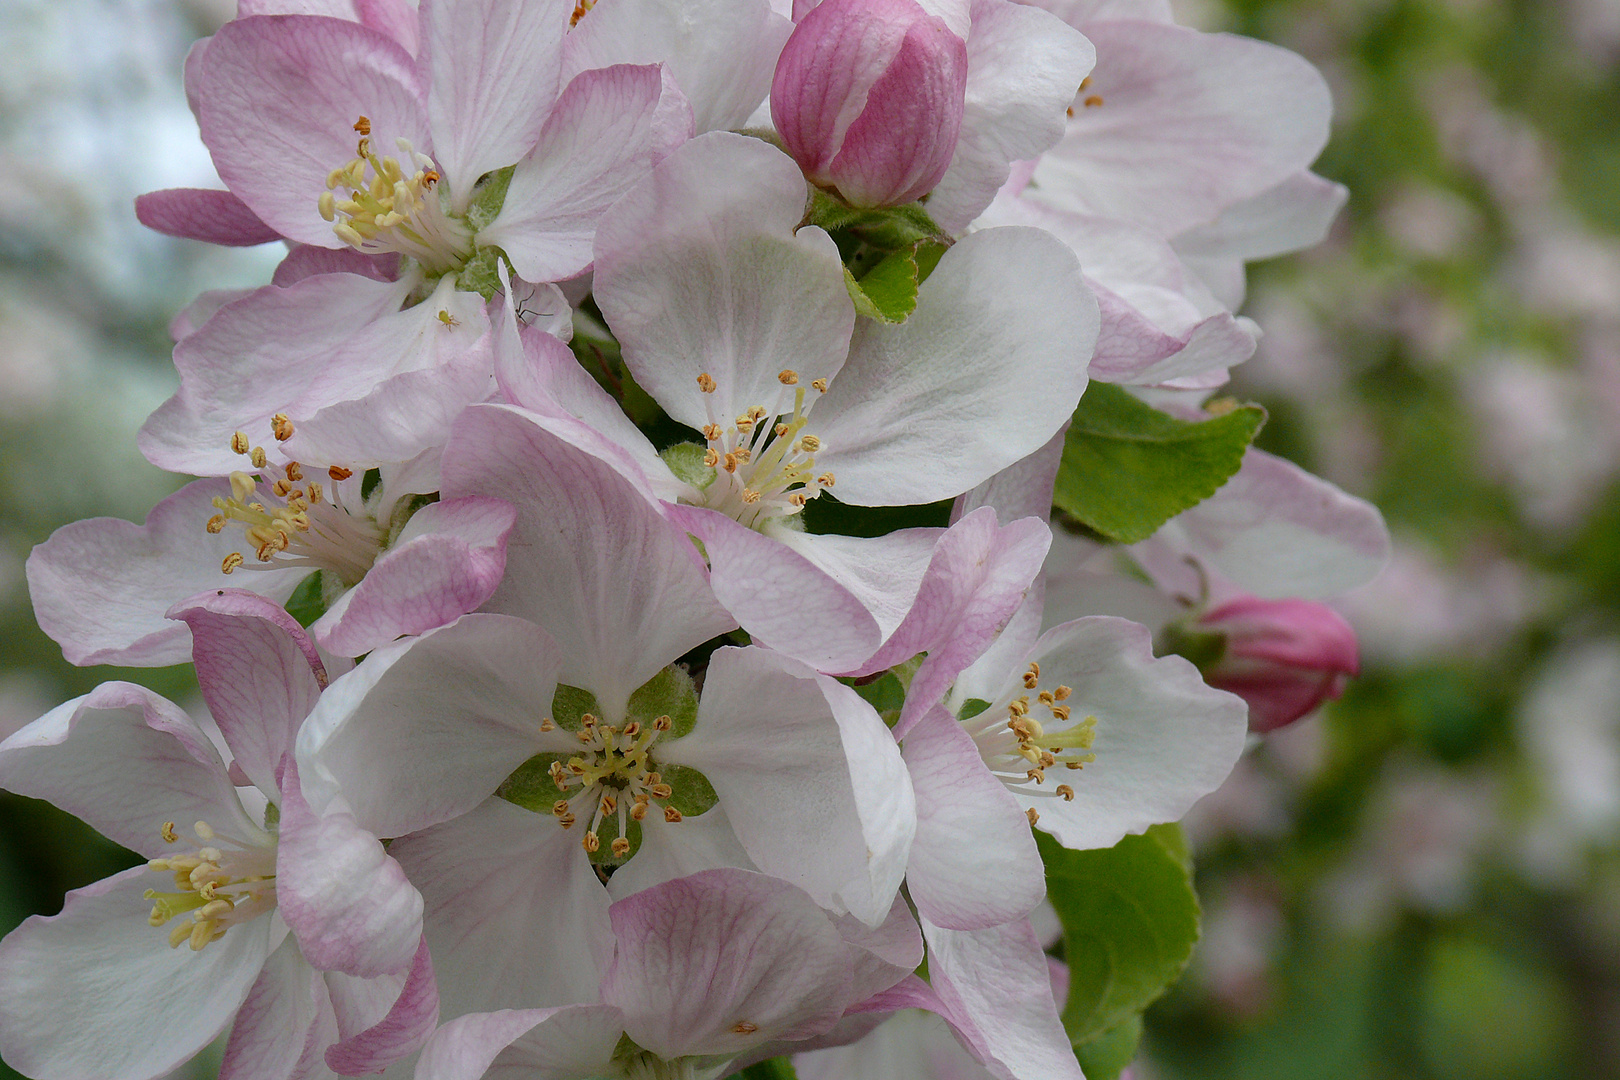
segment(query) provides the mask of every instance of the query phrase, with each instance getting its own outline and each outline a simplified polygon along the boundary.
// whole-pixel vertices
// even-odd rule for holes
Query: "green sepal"
[[[1265,411],[1257,405],[1237,406],[1203,421],[1184,421],[1147,406],[1117,386],[1092,381],[1084,394],[1068,431],[1054,491],[1054,504],[1097,533],[1123,544],[1144,540],[1171,518],[1214,494],[1240,467],[1244,453],[1265,421]]]
[[[845,270],[845,283],[858,314],[889,324],[901,322],[915,310],[919,280],[919,270],[915,255],[909,250],[900,250],[889,254],[858,279],[846,265]]]
[[[1164,627],[1156,637],[1154,650],[1157,655],[1178,655],[1192,662],[1201,672],[1207,671],[1222,660],[1227,650],[1227,636],[1217,631],[1202,630],[1183,622],[1172,622]]]
[[[990,706],[990,702],[975,698],[969,698],[964,701],[958,715],[958,721],[966,721],[986,711]]]
[[[1182,972],[1198,939],[1200,914],[1185,843],[1178,825],[1158,825],[1141,835],[1125,837],[1111,849],[1072,851],[1037,829],[1035,837],[1046,868],[1049,895],[1063,928],[1065,957],[1070,971],[1069,997],[1061,1019],[1073,1043],[1084,1044],[1124,1024],[1159,996]]]
[[[887,725],[892,728],[898,721],[906,697],[906,688],[894,671],[885,671],[876,678],[863,680],[852,678],[840,679],[856,691],[859,696],[874,708]]]
[[[472,197],[469,201],[465,216],[469,226],[475,234],[491,224],[501,212],[516,165],[512,165],[486,173],[475,183]]]
[[[660,739],[674,739],[689,733],[696,719],[698,700],[693,681],[685,670],[675,665],[668,665],[630,695],[626,709],[626,721],[638,721],[645,725],[650,724],[657,716],[668,715],[671,719],[671,728]]]
[[[790,1058],[785,1056],[761,1061],[747,1067],[737,1074],[740,1080],[797,1080],[797,1075]]]
[[[324,614],[327,609],[323,588],[324,572],[317,570],[305,578],[295,589],[284,605],[286,610],[299,624],[306,629]]]
[[[590,691],[559,683],[554,693],[551,719],[564,730],[578,732],[583,729],[582,716],[589,714],[601,720],[602,712],[599,702]]]
[[[866,245],[888,251],[907,249],[927,239],[948,244],[951,238],[935,223],[921,204],[916,202],[893,208],[859,208],[851,206],[835,195],[820,189],[813,189],[805,224],[818,226],[830,233],[845,231]]]
[[[391,547],[396,541],[411,517],[423,507],[439,501],[438,492],[423,494],[412,494],[396,501],[387,523],[386,536],[383,547]]]
[[[462,290],[479,294],[487,302],[502,289],[498,267],[504,258],[504,253],[498,247],[480,247],[457,273],[456,284]]]
[[[1142,1034],[1142,1018],[1139,1012],[1128,1017],[1118,1025],[1076,1046],[1075,1051],[1086,1080],[1116,1080],[1134,1059]]]
[[[717,474],[715,468],[704,463],[707,447],[691,442],[676,443],[661,451],[660,456],[678,479],[701,491],[714,482]]]

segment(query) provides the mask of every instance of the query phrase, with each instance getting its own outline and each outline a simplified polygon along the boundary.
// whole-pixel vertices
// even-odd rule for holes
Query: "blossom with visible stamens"
[[[347,1072],[377,1071],[412,1051],[436,1024],[437,1002],[419,920],[421,901],[374,837],[362,835],[341,815],[315,815],[302,798],[290,756],[292,738],[327,679],[313,643],[290,616],[259,596],[232,590],[207,593],[174,612],[192,626],[199,686],[233,760],[228,770],[213,742],[185,713],[151,692],[127,683],[108,683],[64,705],[0,743],[0,787],[51,800],[149,859],[147,863],[69,895],[60,915],[29,920],[0,942],[0,1050],[8,1062],[43,1080],[95,1075],[115,1080],[154,1080],[212,1042],[235,1017],[222,1068],[240,1075],[287,1075],[308,1052]],[[322,1009],[350,1018],[333,1030],[321,1026]],[[184,843],[178,821],[191,821],[195,841]],[[108,985],[126,985],[126,992],[106,996]]]

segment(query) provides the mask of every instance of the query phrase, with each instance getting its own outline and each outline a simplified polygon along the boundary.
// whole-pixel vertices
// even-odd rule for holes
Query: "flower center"
[[[584,750],[567,761],[552,761],[548,775],[559,791],[580,790],[554,803],[552,813],[566,830],[587,814],[591,819],[581,843],[593,855],[601,847],[600,832],[604,820],[617,817],[617,834],[609,846],[614,856],[622,858],[629,853],[628,822],[642,822],[652,805],[660,805],[665,822],[676,823],[683,819],[682,813],[668,802],[675,792],[656,769],[649,752],[656,740],[673,726],[670,715],[660,715],[647,724],[633,719],[618,730],[589,713],[583,715],[578,736]],[[551,720],[543,722],[542,730],[552,730]]]
[[[1015,695],[1000,708],[993,706],[962,724],[973,737],[987,766],[1006,786],[1026,796],[1050,796],[1072,801],[1076,793],[1070,785],[1062,782],[1049,791],[1044,789],[1047,769],[1061,765],[1067,770],[1079,770],[1096,759],[1090,749],[1095,737],[1096,717],[1090,715],[1077,722],[1072,721],[1070,705],[1065,704],[1073,689],[1063,684],[1052,690],[1040,690],[1040,664],[1031,662],[1022,679],[1026,693]],[[1034,713],[1044,711],[1048,718],[1045,724]],[[1032,825],[1038,816],[1032,808],[1029,812]]]
[[[305,476],[299,463],[291,460],[284,466],[270,464],[262,446],[249,447],[247,435],[237,431],[230,440],[233,451],[249,458],[254,473],[239,471],[231,473],[232,497],[212,500],[218,512],[207,521],[206,531],[217,534],[234,525],[242,528],[259,564],[248,569],[279,569],[295,564],[332,572],[347,586],[357,584],[370,568],[384,545],[385,536],[368,513],[350,511],[344,504],[337,484],[353,476],[352,471],[335,465],[326,471],[332,483],[330,489]],[[294,427],[283,413],[271,419],[277,440],[290,439]],[[247,562],[239,551],[225,557],[221,570],[228,575]]]
[[[194,952],[221,938],[229,928],[267,914],[276,907],[275,847],[256,844],[216,833],[206,822],[197,822],[193,829],[202,846],[185,854],[148,861],[151,870],[172,872],[176,891],[164,892],[148,889],[143,895],[154,904],[148,920],[153,927],[161,927],[183,915],[190,914],[173,927],[168,938],[171,949],[187,941]],[[173,844],[180,839],[173,822],[167,822],[160,831],[165,842]]]
[[[419,153],[403,138],[395,140],[400,152],[415,171],[407,176],[399,160],[391,156],[380,157],[372,148],[370,120],[362,114],[353,127],[360,135],[354,159],[327,175],[327,191],[320,195],[317,206],[325,221],[334,222],[333,233],[355,249],[368,254],[398,253],[416,261],[432,278],[460,269],[474,253],[472,233],[466,222],[446,211],[437,191],[440,177],[430,157]]]
[[[784,388],[793,387],[792,411],[789,415],[780,401],[774,410],[756,404],[727,424],[718,423],[710,407],[710,419],[702,431],[707,443],[703,464],[716,470],[715,480],[703,492],[703,505],[722,512],[750,528],[760,528],[767,521],[800,513],[807,501],[836,483],[832,472],[815,473],[815,455],[823,446],[815,435],[801,434],[808,421],[806,392],[796,372],[784,369],[777,378]],[[705,372],[697,378],[704,394],[713,394],[717,386],[713,378]],[[826,380],[815,379],[810,386],[818,395],[826,391]]]

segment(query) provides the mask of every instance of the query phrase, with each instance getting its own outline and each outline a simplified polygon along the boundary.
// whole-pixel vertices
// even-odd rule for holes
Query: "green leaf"
[[[1085,1043],[1119,1027],[1155,999],[1182,973],[1199,935],[1199,909],[1181,833],[1177,826],[1155,826],[1142,836],[1127,836],[1111,849],[1079,851],[1065,849],[1043,831],[1035,834],[1047,870],[1048,892],[1063,927],[1066,959],[1070,970],[1070,990],[1062,1021],[1075,1044]]]
[[[1143,1027],[1141,1013],[1136,1013],[1109,1030],[1077,1046],[1076,1055],[1087,1080],[1116,1080],[1133,1059],[1140,1041]]]
[[[891,253],[859,279],[846,267],[846,284],[858,313],[888,323],[902,322],[916,307],[919,278],[919,268],[915,255],[909,249]]]
[[[1134,543],[1151,536],[1165,521],[1209,497],[1239,469],[1244,453],[1265,421],[1265,410],[1255,405],[1239,406],[1203,421],[1183,421],[1142,403],[1117,386],[1092,381],[1079,405],[1067,435],[1054,493],[1054,504],[1084,524],[1116,542]]]

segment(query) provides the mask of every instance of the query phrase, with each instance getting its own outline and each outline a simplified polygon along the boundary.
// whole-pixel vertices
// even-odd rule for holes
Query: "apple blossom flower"
[[[1321,603],[1296,599],[1267,600],[1256,597],[1235,598],[1200,615],[1191,630],[1198,635],[1215,635],[1219,655],[1201,668],[1208,685],[1237,694],[1249,704],[1249,728],[1261,732],[1273,731],[1310,713],[1327,700],[1340,697],[1349,678],[1359,674],[1359,650],[1354,630],[1337,611]]]
[[[822,905],[877,926],[889,915],[913,827],[910,788],[895,744],[875,711],[851,689],[784,656],[758,648],[720,648],[709,658],[700,696],[673,661],[734,624],[708,590],[701,562],[687,539],[663,520],[657,504],[606,464],[551,434],[511,407],[475,406],[458,424],[443,460],[444,493],[452,498],[499,489],[519,508],[504,580],[481,614],[377,650],[329,691],[303,731],[298,754],[308,790],[341,792],[358,821],[375,834],[402,837],[391,847],[428,899],[427,933],[446,998],[461,1010],[565,1003],[592,970],[591,931],[607,901],[591,865],[616,866],[608,890],[617,897],[713,864],[756,867],[804,888]],[[549,920],[570,912],[578,930],[542,933],[503,897],[531,896]],[[506,934],[492,904],[518,921]]]
[[[829,917],[804,892],[785,882],[744,870],[713,869],[658,885],[616,902],[609,911],[614,949],[600,982],[600,1003],[470,1014],[447,1023],[425,1046],[416,1073],[419,1080],[474,1080],[492,1074],[572,1080],[619,1077],[629,1080],[692,1080],[717,1076],[726,1064],[765,1044],[786,1045],[827,1032],[862,995],[852,972],[852,948]],[[897,969],[889,978],[896,982],[905,972]]]
[[[148,666],[182,662],[191,650],[188,626],[165,616],[171,604],[211,588],[243,587],[282,605],[311,573],[319,571],[326,611],[310,629],[321,646],[338,655],[356,656],[398,636],[442,625],[479,606],[492,593],[503,572],[505,541],[515,513],[508,504],[492,498],[428,501],[438,484],[436,454],[384,468],[367,498],[361,472],[336,465],[320,471],[291,460],[277,465],[241,432],[232,437],[241,467],[228,478],[196,480],[157,505],[143,527],[106,517],[66,525],[31,553],[26,569],[37,619],[75,664],[113,663]]]
[[[291,241],[399,259],[397,273],[386,281],[361,273],[316,274],[284,288],[268,287],[226,305],[205,326],[176,346],[182,388],[143,428],[142,450],[162,468],[208,472],[219,466],[219,449],[233,430],[252,430],[279,412],[301,427],[326,407],[353,402],[346,422],[379,430],[410,422],[413,410],[392,399],[477,401],[489,392],[489,368],[466,360],[488,325],[483,303],[496,287],[495,265],[505,259],[526,282],[550,282],[574,276],[589,267],[595,220],[647,167],[692,133],[690,107],[657,65],[588,69],[561,85],[564,41],[573,7],[567,0],[534,0],[502,5],[480,0],[440,0],[422,6],[422,65],[391,38],[359,23],[314,15],[257,16],[234,20],[211,39],[192,67],[190,85],[204,139],[227,186],[259,219]],[[267,348],[281,361],[267,367]],[[299,445],[305,460],[320,456]]]
[[[139,1080],[161,1076],[208,1044],[235,1016],[223,1067],[240,1075],[307,1075],[321,1064],[344,1073],[375,1071],[415,1050],[437,1021],[437,999],[421,927],[421,900],[375,838],[359,833],[343,813],[316,818],[303,801],[290,755],[294,735],[327,679],[313,644],[283,611],[253,594],[219,590],[187,602],[173,612],[192,626],[199,685],[233,759],[228,768],[205,732],[180,709],[142,687],[114,681],[67,703],[0,743],[0,786],[53,801],[150,861],[69,895],[61,915],[30,919],[0,943],[0,1047],[9,1063],[42,1080],[100,1077]]]
[[[851,205],[862,207],[898,206],[927,194],[944,175],[960,133],[967,76],[967,45],[939,17],[928,14],[915,0],[825,0],[801,18],[779,57],[771,92],[771,116],[785,146],[814,184],[835,190]]]

